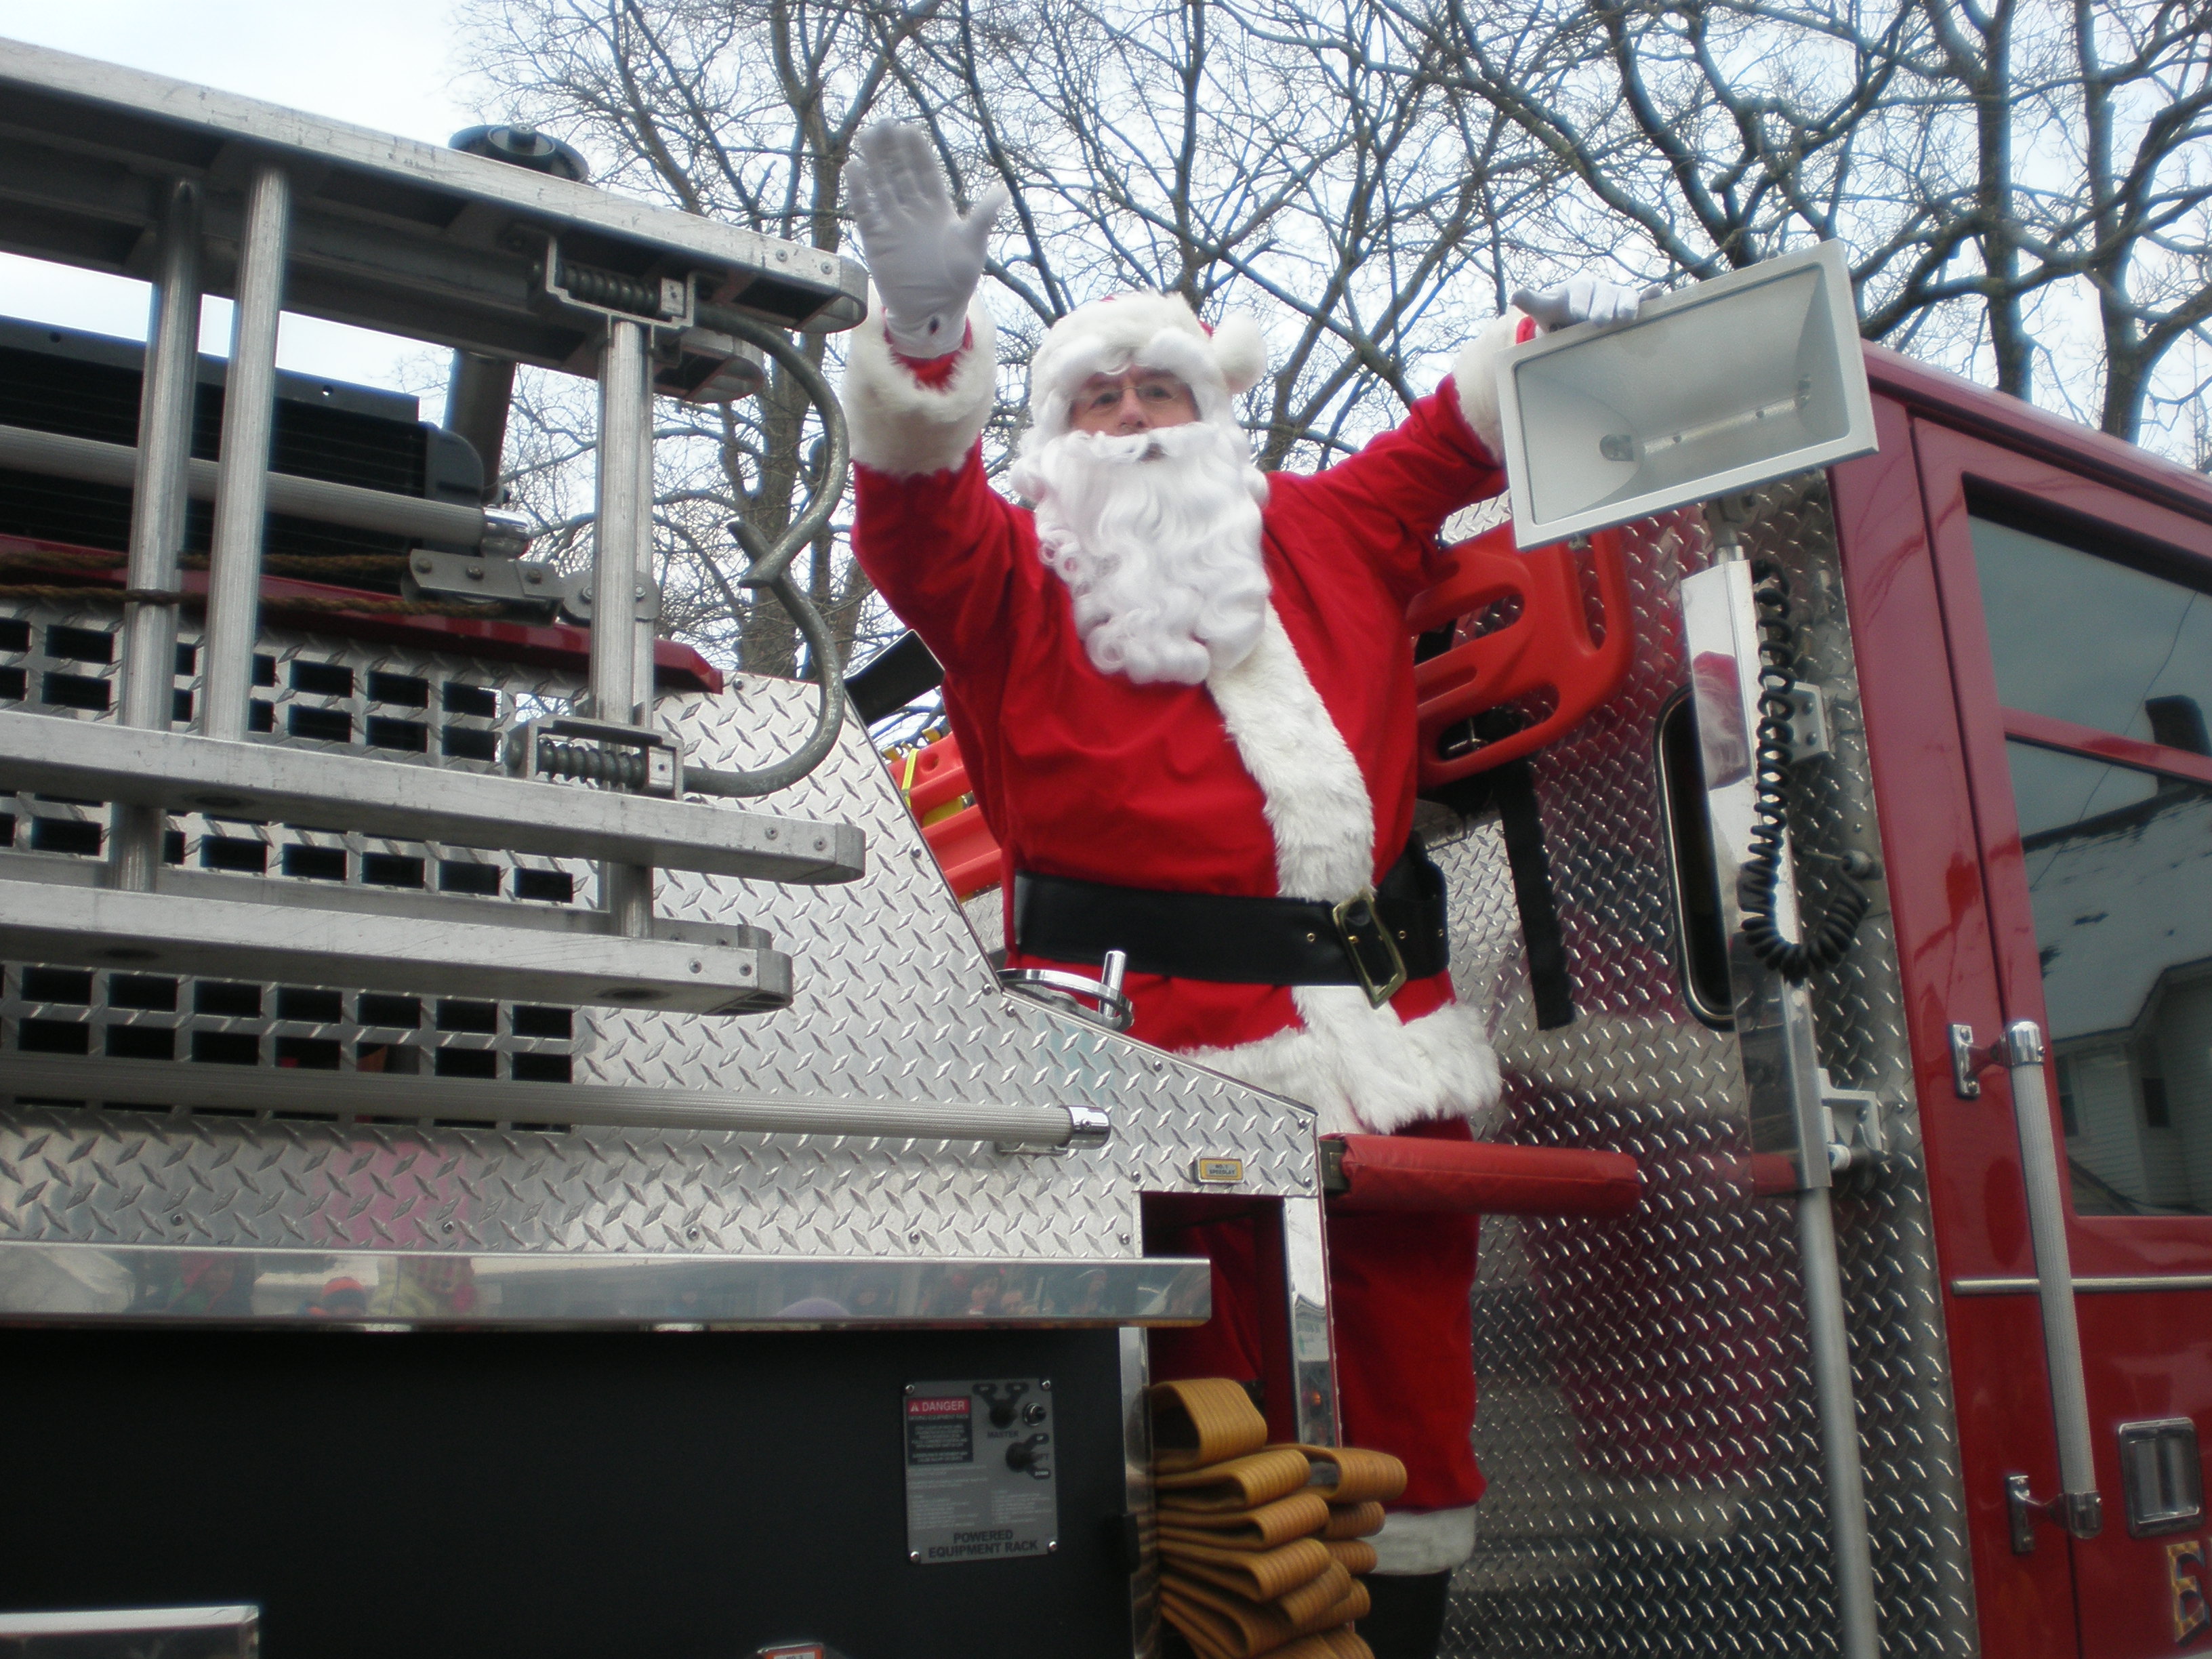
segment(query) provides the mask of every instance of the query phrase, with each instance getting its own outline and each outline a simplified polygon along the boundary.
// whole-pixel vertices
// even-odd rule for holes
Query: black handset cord
[[[1842,962],[1871,902],[1869,894],[1839,870],[1816,914],[1801,915],[1802,941],[1785,939],[1776,925],[1777,888],[1788,830],[1787,770],[1792,757],[1791,740],[1797,660],[1796,630],[1789,619],[1790,590],[1780,568],[1762,559],[1751,566],[1759,635],[1759,720],[1755,738],[1754,822],[1740,884],[1743,912],[1742,930],[1757,959],[1795,984]]]

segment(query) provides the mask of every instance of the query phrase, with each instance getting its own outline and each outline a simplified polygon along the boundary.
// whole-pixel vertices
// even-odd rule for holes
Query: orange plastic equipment
[[[1431,788],[1527,755],[1573,728],[1610,695],[1626,674],[1633,655],[1628,588],[1620,532],[1601,532],[1590,537],[1589,549],[1602,615],[1601,639],[1593,626],[1583,599],[1575,548],[1559,543],[1523,554],[1516,551],[1506,525],[1449,550],[1450,574],[1408,605],[1407,626],[1417,636],[1464,618],[1478,618],[1505,601],[1519,600],[1519,614],[1502,626],[1464,641],[1416,665],[1420,787]],[[1549,712],[1521,729],[1449,759],[1439,751],[1448,731],[1477,714],[1549,691],[1555,702]]]
[[[923,828],[924,837],[957,897],[963,901],[1000,883],[1000,852],[978,805],[959,804],[972,790],[955,738],[948,735],[889,763],[890,770]]]

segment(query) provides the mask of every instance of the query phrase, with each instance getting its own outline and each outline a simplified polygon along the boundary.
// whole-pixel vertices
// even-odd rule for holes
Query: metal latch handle
[[[996,975],[1001,987],[1066,1010],[1115,1031],[1127,1030],[1134,1022],[1135,1010],[1122,986],[1127,956],[1122,951],[1106,951],[1098,980],[1054,969],[1000,969]]]
[[[2008,1024],[2000,1041],[1985,1052],[1972,1048],[1971,1027],[1952,1027],[1954,1063],[1980,1092],[1967,1067],[1978,1072],[1984,1056],[2008,1069],[2036,1270],[2059,1462],[2061,1492],[2045,1503],[2031,1498],[2025,1476],[2008,1476],[2007,1486],[2014,1549],[2025,1553],[2033,1550],[2033,1519],[2048,1519],[2077,1539],[2094,1538],[2102,1528],[2102,1505],[2095,1479],[2088,1409],[2056,1140],[2051,1131],[2044,1032],[2034,1021],[2019,1020]]]

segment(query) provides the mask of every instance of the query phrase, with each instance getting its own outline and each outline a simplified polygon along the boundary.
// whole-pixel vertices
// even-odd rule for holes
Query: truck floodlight
[[[1826,243],[1650,301],[1628,324],[1572,326],[1510,350],[1500,362],[1500,398],[1516,542],[1525,549],[1622,524],[1874,451],[1872,412],[1847,268],[1839,244]]]

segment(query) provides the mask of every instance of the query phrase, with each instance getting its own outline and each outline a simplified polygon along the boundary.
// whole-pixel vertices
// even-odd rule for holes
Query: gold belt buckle
[[[1406,983],[1408,976],[1401,955],[1374,908],[1374,890],[1370,887],[1332,907],[1332,920],[1372,1007],[1382,1007]]]

